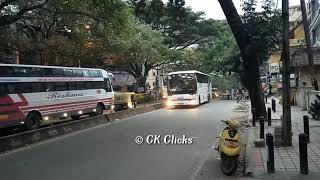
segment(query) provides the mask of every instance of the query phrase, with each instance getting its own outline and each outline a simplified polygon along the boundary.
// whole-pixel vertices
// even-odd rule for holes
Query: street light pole
[[[292,132],[291,117],[291,113],[290,92],[290,59],[289,38],[289,4],[288,0],[282,0],[282,10],[283,30],[283,34],[282,39],[283,37],[282,59],[283,64],[282,75],[282,84],[283,82],[282,91],[282,96],[283,116],[282,123],[283,145],[286,146],[292,146]]]

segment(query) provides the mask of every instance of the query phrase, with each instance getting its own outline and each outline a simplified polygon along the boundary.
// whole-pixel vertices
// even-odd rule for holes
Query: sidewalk
[[[259,123],[256,123],[257,127],[249,127],[248,130],[248,160],[248,171],[252,172],[254,178],[263,179],[311,179],[320,178],[320,121],[315,120],[310,118],[309,122],[310,126],[310,142],[308,145],[308,157],[309,175],[301,175],[300,172],[299,146],[298,141],[298,134],[303,133],[303,115],[308,115],[307,111],[303,111],[298,107],[292,105],[292,117],[293,147],[275,147],[274,155],[275,167],[276,174],[267,174],[267,160],[268,156],[267,151],[267,146],[261,148],[259,147],[255,147],[253,142],[255,139],[259,139],[259,135],[260,131]],[[268,127],[266,122],[265,125],[265,133],[270,133],[274,135],[274,128],[281,125],[280,118],[282,114],[282,107],[277,100],[276,104],[276,108],[277,112],[272,114],[272,126]],[[267,108],[271,106],[270,99],[269,100],[269,104],[266,104]]]

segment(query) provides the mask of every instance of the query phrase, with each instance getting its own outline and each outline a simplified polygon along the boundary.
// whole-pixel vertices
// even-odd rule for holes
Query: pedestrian
[[[232,87],[231,92],[231,98],[233,101],[234,97],[234,93],[235,91]]]

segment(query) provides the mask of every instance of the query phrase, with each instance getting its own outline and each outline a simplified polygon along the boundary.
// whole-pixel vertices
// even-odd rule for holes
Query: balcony
[[[308,63],[308,58],[306,50],[306,48],[298,47],[296,48],[291,48],[290,51],[290,65],[293,66],[306,66],[310,63]],[[320,65],[320,47],[316,48],[313,48],[314,57],[313,62],[314,65]]]

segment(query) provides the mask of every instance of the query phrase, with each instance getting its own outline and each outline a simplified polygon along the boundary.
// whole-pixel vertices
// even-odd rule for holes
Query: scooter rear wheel
[[[221,165],[221,169],[223,173],[229,176],[230,176],[236,171],[237,167],[237,161],[235,157],[230,157],[226,156],[222,158]]]

